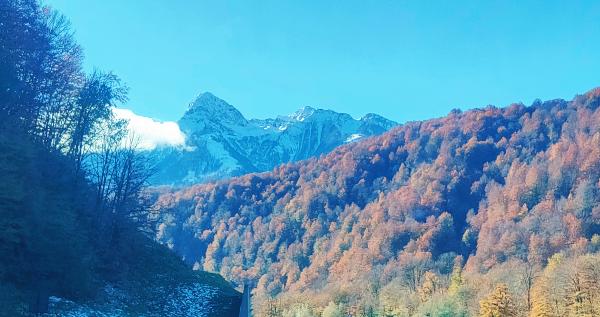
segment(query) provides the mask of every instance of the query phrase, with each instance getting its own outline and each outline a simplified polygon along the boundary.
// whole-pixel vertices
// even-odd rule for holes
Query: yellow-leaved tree
[[[451,295],[456,295],[458,292],[460,288],[464,283],[463,277],[462,274],[462,258],[461,256],[457,256],[454,260],[453,268],[452,273],[450,279],[450,284],[448,289],[448,293]]]
[[[546,284],[545,277],[541,277],[535,284],[532,290],[532,306],[530,314],[530,317],[553,317],[555,316],[550,299],[550,295]]]
[[[486,298],[480,301],[480,317],[512,317],[517,316],[516,309],[512,298],[509,292],[508,287],[504,284],[499,284],[491,294]]]

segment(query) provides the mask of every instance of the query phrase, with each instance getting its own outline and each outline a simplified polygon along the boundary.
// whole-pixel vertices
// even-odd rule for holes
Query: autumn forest
[[[457,110],[442,118],[405,124],[384,135],[337,148],[332,153],[303,162],[284,165],[268,173],[255,174],[176,191],[157,191],[158,199],[153,217],[157,224],[156,238],[182,255],[187,262],[199,269],[218,272],[228,279],[255,284],[255,311],[258,316],[511,316],[598,316],[600,312],[600,189],[600,90],[594,89],[569,101],[561,100],[537,101],[530,106],[514,104],[504,108],[489,107],[463,112]]]

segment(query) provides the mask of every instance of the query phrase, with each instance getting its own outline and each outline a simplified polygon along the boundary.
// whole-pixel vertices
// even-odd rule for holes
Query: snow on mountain
[[[363,135],[361,134],[356,133],[351,135],[345,140],[345,143],[349,143],[357,140],[363,137]]]
[[[246,127],[249,123],[238,110],[224,101],[209,93],[203,93],[198,96],[189,106],[187,111],[179,121],[180,129],[188,135],[204,134],[217,131],[222,132],[233,132],[233,129],[240,127]]]
[[[376,114],[368,114],[358,120],[345,113],[339,113],[329,110],[304,107],[292,114],[271,119],[246,119],[236,108],[210,93],[202,93],[191,103],[185,114],[178,122],[180,129],[185,135],[185,146],[174,147],[168,146],[159,147],[152,151],[158,166],[159,171],[151,181],[156,185],[185,185],[219,179],[254,172],[267,171],[283,163],[305,159],[325,153],[340,145],[365,137],[383,133],[397,124]]]

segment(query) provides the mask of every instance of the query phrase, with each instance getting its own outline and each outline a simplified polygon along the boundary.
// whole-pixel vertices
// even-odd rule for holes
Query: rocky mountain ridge
[[[397,124],[378,115],[370,113],[357,120],[346,114],[328,110],[305,107],[290,115],[278,116],[273,119],[247,119],[233,106],[210,93],[202,93],[194,100],[178,123],[182,131],[186,136],[186,144],[181,147],[164,147],[153,150],[152,154],[157,164],[158,173],[152,179],[153,185],[186,185],[251,173],[267,171],[281,164],[305,159],[329,152],[337,146],[367,137],[381,134]]]

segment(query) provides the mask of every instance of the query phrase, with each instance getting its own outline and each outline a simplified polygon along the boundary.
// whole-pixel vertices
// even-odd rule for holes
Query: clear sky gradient
[[[570,98],[600,84],[600,1],[268,1],[50,0],[45,2],[63,12],[71,21],[86,55],[86,67],[115,71],[130,87],[130,100],[126,106],[137,113],[163,120],[178,120],[197,93],[209,91],[233,104],[248,118],[263,118],[290,113],[306,105],[350,113],[357,118],[371,111],[400,122],[443,116],[453,108],[467,109],[491,104],[502,106],[515,102],[531,103],[534,99]]]

